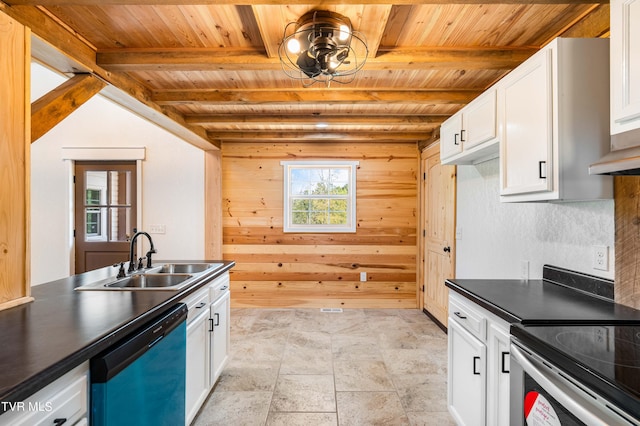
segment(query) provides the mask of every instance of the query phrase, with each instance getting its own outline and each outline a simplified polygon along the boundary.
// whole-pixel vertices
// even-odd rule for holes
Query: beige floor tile
[[[426,375],[410,374],[408,375],[392,376],[392,380],[396,389],[403,406],[407,412],[415,411],[418,412],[447,412],[447,391],[446,378],[441,375]]]
[[[453,425],[446,406],[447,335],[419,310],[389,309],[344,309],[342,313],[323,313],[318,309],[267,309],[233,308],[231,312],[231,357],[212,393],[193,424],[197,426],[220,425],[228,426],[277,425],[333,426],[337,424],[362,426],[379,425]]]
[[[394,387],[383,361],[359,360],[334,360],[335,382],[336,391],[377,391],[394,390]]]
[[[240,361],[232,359],[222,372],[216,386],[216,391],[272,391],[274,390],[280,367],[280,362],[251,362],[242,360]]]
[[[272,396],[272,392],[213,392],[197,417],[193,426],[208,426],[231,425],[256,426],[265,424]]]
[[[282,412],[336,412],[336,407],[334,381],[334,375],[280,375],[277,382],[272,401],[271,411]]]
[[[411,426],[455,426],[455,423],[451,417],[448,412],[409,412],[408,417],[410,421]]]
[[[288,413],[270,412],[268,416],[266,425],[269,426],[337,426],[337,417],[336,413]]]
[[[346,426],[381,425],[390,426],[409,425],[409,420],[403,409],[396,392],[337,392],[338,421],[340,426]]]

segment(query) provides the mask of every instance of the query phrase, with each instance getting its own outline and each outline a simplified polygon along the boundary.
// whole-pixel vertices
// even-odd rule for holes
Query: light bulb
[[[339,40],[344,41],[346,41],[349,37],[350,31],[348,26],[344,24],[340,24]]]
[[[300,51],[300,44],[298,40],[294,38],[292,38],[288,40],[287,45],[287,49],[290,53],[294,54],[298,54]]]

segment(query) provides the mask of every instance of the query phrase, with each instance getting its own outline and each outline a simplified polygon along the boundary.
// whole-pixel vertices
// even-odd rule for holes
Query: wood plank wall
[[[614,180],[615,218],[615,278],[614,294],[615,302],[640,309],[640,176],[616,176]]]
[[[224,143],[222,147],[223,240],[223,259],[237,261],[231,272],[232,307],[277,307],[416,308],[417,227],[419,152],[416,143],[282,143]],[[334,160],[356,160],[360,162],[357,172],[357,233],[283,233],[283,169],[279,161],[296,159]],[[360,272],[367,272],[368,281],[360,283]]]

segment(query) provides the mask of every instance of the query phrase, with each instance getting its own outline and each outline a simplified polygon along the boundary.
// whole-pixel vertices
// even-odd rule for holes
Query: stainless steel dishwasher
[[[91,424],[95,426],[160,425],[174,426],[185,424],[186,317],[188,308],[183,304],[177,304],[166,313],[151,321],[127,337],[94,358],[90,361],[91,385]]]

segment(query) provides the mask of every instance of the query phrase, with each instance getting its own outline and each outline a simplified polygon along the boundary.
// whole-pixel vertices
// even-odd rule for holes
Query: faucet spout
[[[148,233],[143,231],[140,231],[135,233],[130,242],[130,251],[128,273],[134,272],[136,263],[135,254],[135,243],[137,239],[140,235],[146,236],[150,244],[150,248],[146,255],[147,261],[147,268],[150,268],[152,264],[152,253],[156,253],[153,241],[151,237]]]

